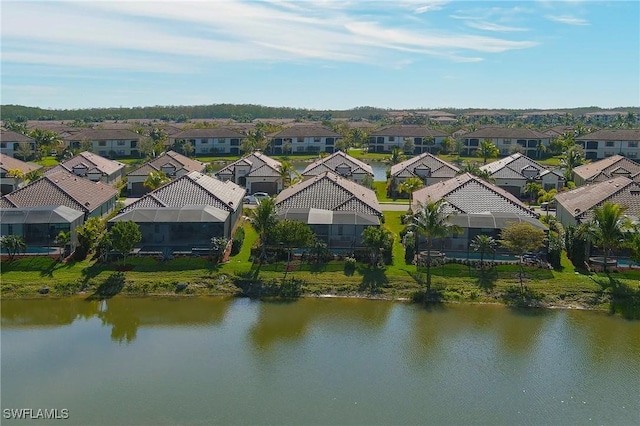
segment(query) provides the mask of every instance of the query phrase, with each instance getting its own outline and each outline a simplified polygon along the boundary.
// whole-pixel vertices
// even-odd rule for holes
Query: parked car
[[[258,205],[260,204],[260,200],[253,195],[248,195],[243,198],[243,203],[249,205]]]
[[[264,192],[255,192],[255,193],[251,195],[256,198],[258,201],[262,201],[265,198],[269,198],[270,196],[270,195]]]

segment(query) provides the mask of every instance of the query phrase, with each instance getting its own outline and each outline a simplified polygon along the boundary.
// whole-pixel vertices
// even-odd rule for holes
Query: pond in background
[[[54,300],[2,300],[2,408],[68,408],[70,424],[528,424],[636,424],[639,417],[638,385],[640,378],[640,323],[595,312],[560,310],[519,310],[487,305],[442,305],[428,308],[392,302],[349,299],[303,299],[288,303],[220,298],[117,298],[101,301],[74,298]],[[3,424],[26,424],[22,421],[3,420]]]

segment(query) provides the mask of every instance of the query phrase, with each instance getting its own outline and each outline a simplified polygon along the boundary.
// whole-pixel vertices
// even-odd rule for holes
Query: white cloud
[[[466,25],[472,28],[478,29],[486,31],[499,32],[512,32],[529,31],[525,28],[514,27],[492,23],[491,22],[479,21],[469,20],[471,21],[466,22]]]
[[[584,19],[568,15],[547,15],[546,18],[552,21],[566,24],[571,25],[583,26],[590,25],[588,21]]]

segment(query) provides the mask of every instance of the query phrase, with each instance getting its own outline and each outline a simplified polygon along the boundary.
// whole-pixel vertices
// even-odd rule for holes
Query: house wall
[[[573,215],[573,212],[569,212],[563,204],[559,203],[555,203],[557,204],[556,209],[556,218],[564,227],[577,224],[577,221]]]
[[[16,158],[15,153],[18,151],[21,144],[29,144],[31,155],[35,154],[35,142],[20,142],[4,141],[0,141],[0,153],[11,157]]]
[[[489,140],[494,143],[499,150],[502,156],[507,156],[513,154],[513,147],[519,145],[524,150],[523,154],[531,158],[538,158],[538,152],[537,147],[540,142],[545,146],[548,147],[550,143],[550,138],[531,139],[525,138],[506,138],[502,137],[490,138],[483,138],[479,137],[465,138],[463,136],[462,140],[464,148],[470,156],[472,154],[477,150],[480,143],[485,140]]]
[[[132,156],[136,157],[140,156],[139,145],[139,139],[130,139],[114,140],[108,139],[110,140],[89,140],[93,152],[105,158],[114,158]],[[74,140],[70,140],[69,143],[70,148],[75,149],[79,149],[82,147],[83,141]]]
[[[575,142],[584,148],[585,156],[586,159],[591,160],[601,159],[617,155],[621,155],[636,160],[640,159],[640,141],[610,141],[585,139]]]
[[[212,153],[229,154],[234,154],[236,155],[240,153],[240,146],[242,139],[238,138],[210,137],[205,138],[174,139],[174,141],[184,140],[185,142],[189,142],[194,146],[195,154],[208,154]]]
[[[420,154],[426,152],[435,152],[440,149],[444,137],[440,136],[434,137],[434,144],[425,143],[428,138],[419,137],[389,136],[370,136],[368,144],[370,152],[391,152],[395,148],[404,149],[405,140],[411,140],[414,144],[414,154]]]
[[[340,137],[314,136],[309,136],[305,137],[283,138],[280,137],[273,138],[270,145],[271,147],[271,151],[275,154],[280,154],[284,153],[285,146],[290,146],[293,153],[322,152],[333,153],[335,149],[335,144],[341,139]]]
[[[117,199],[114,195],[114,197],[105,202],[97,208],[93,210],[87,215],[85,215],[87,219],[91,217],[102,217],[112,212],[115,206]]]

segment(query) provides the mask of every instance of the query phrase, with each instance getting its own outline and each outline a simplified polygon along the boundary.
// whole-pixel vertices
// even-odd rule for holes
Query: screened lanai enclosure
[[[278,219],[284,219],[295,220],[307,223],[319,239],[327,243],[329,249],[353,249],[361,247],[362,243],[362,233],[368,226],[380,226],[380,218],[376,215],[362,213],[350,211],[335,211],[311,208],[291,208],[279,210]]]
[[[84,223],[84,213],[66,206],[48,206],[24,208],[8,208],[0,209],[0,229],[1,235],[15,235],[23,238],[28,248],[45,247],[56,247],[54,240],[61,231],[71,232],[71,246],[75,245],[77,241],[76,229]]]
[[[142,241],[137,246],[137,253],[147,253],[170,251],[174,253],[179,252],[191,253],[206,250],[210,247],[210,241],[212,237],[230,237],[232,229],[231,216],[229,212],[210,206],[202,206],[189,205],[177,208],[164,207],[158,208],[139,208],[120,214],[109,221],[109,226],[121,221],[133,221],[138,225],[142,235]]]

